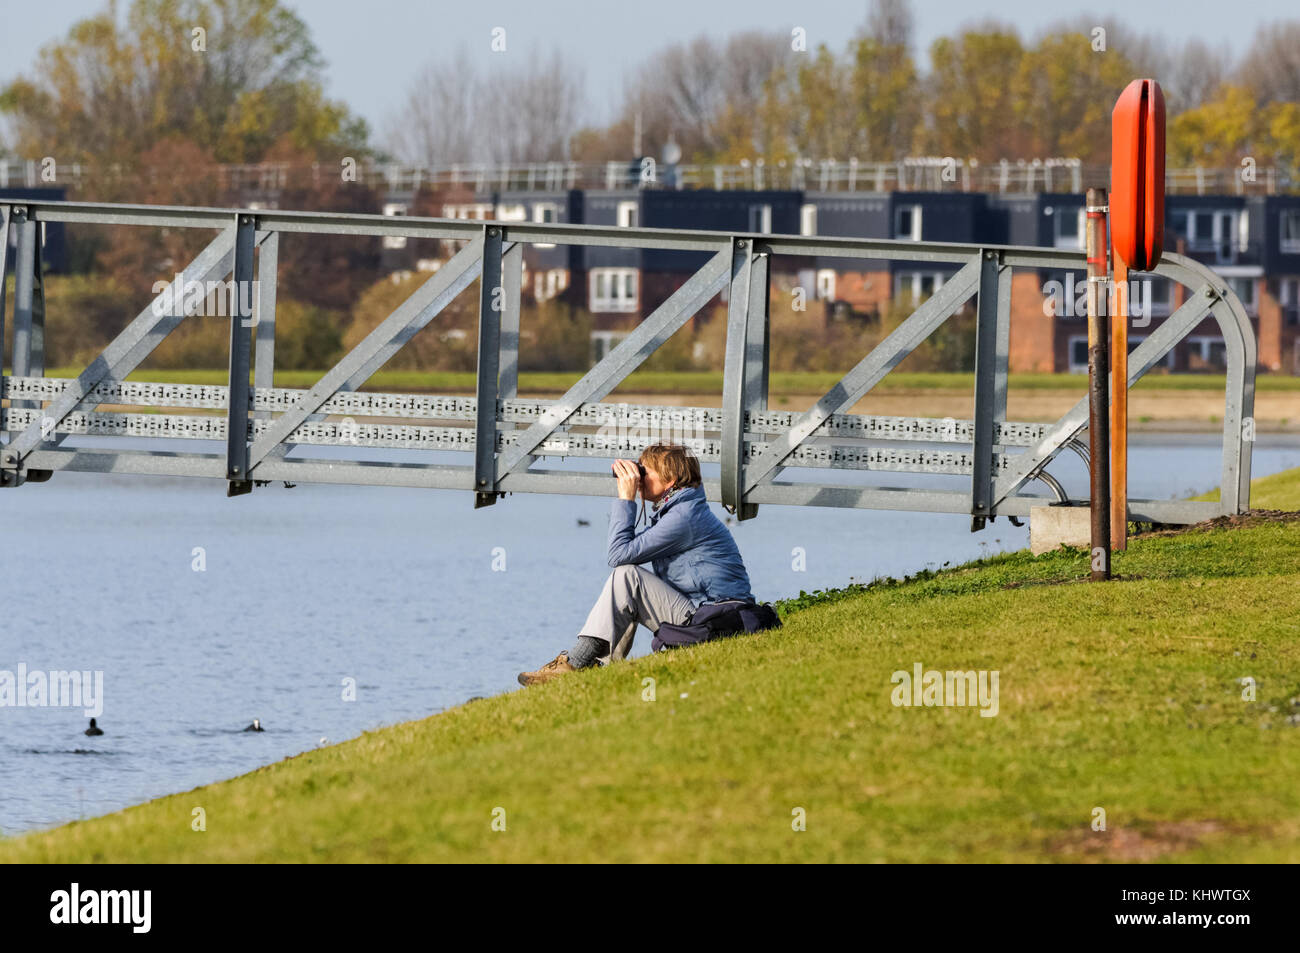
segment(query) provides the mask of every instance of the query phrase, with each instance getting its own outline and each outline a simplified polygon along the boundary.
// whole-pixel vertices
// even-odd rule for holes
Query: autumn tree
[[[16,79],[0,92],[0,111],[9,117],[14,130],[13,149],[22,156],[53,156],[61,162],[87,161],[132,164],[165,137],[187,139],[220,162],[253,163],[284,137],[315,155],[364,154],[367,128],[341,104],[328,100],[323,94],[322,61],[303,20],[277,0],[133,0],[122,17],[116,0],[110,0],[102,12],[74,24],[64,39],[42,47],[30,74]]]
[[[967,29],[954,38],[940,37],[931,46],[932,71],[927,82],[929,125],[924,135],[927,147],[932,153],[989,160],[1024,154],[1023,128],[1016,115],[1016,98],[1012,83],[1027,52],[1014,28],[995,26]]]
[[[918,73],[912,55],[913,22],[909,7],[903,0],[874,0],[866,28],[855,44],[852,87],[857,106],[857,126],[865,142],[866,158],[879,161],[896,159],[911,153],[921,120],[921,99]]]
[[[1110,159],[1111,113],[1118,97],[1137,72],[1125,55],[1114,48],[1097,49],[1089,32],[1065,32],[1046,35],[1022,56],[1012,80],[1014,114],[1021,128],[1017,140],[1021,155],[1078,157],[1086,163],[1106,164]]]

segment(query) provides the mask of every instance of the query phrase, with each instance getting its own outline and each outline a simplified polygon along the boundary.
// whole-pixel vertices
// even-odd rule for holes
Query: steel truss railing
[[[0,201],[0,234],[15,240],[12,374],[0,379],[0,487],[39,481],[60,470],[210,477],[226,481],[231,496],[270,481],[371,484],[472,490],[480,507],[511,491],[609,496],[608,474],[534,467],[540,457],[629,457],[665,433],[679,436],[721,475],[705,481],[708,496],[749,519],[763,503],[968,513],[975,529],[994,516],[1026,516],[1031,506],[1066,495],[1045,468],[1067,447],[1078,450],[1087,419],[1086,396],[1052,425],[1006,421],[1012,269],[1081,270],[1083,254],[1049,249],[528,223],[487,223],[345,214],[53,203]],[[218,234],[183,272],[184,280],[257,282],[256,302],[237,294],[229,321],[229,370],[225,385],[179,385],[125,380],[166,336],[192,315],[197,298],[170,309],[152,302],[73,380],[44,376],[44,304],[38,228],[45,222],[211,229]],[[705,252],[709,260],[558,400],[519,399],[517,392],[520,292],[525,244],[566,244]],[[775,255],[920,262],[956,269],[949,279],[808,410],[800,413],[768,409],[770,265]],[[459,251],[310,389],[273,387],[278,238],[290,233],[446,239],[463,243]],[[1221,500],[1215,503],[1129,499],[1131,519],[1183,523],[1248,509],[1256,344],[1245,310],[1220,277],[1191,259],[1168,254],[1155,273],[1189,288],[1189,297],[1129,356],[1130,387],[1210,314],[1222,330],[1227,356]],[[853,415],[850,409],[972,297],[976,301],[974,416],[971,420]],[[725,287],[728,311],[721,408],[630,406],[603,399]],[[363,392],[361,386],[456,296],[478,281],[478,370],[475,397]],[[870,470],[969,476],[970,490],[848,485],[818,479],[777,480],[788,467],[811,471]],[[366,449],[458,451],[473,456],[470,465],[391,461],[361,454]],[[297,445],[355,447],[355,458],[339,460],[289,454]],[[182,440],[218,441],[225,452],[186,452]],[[111,438],[110,447],[66,446],[73,435]],[[1039,478],[1053,490],[1052,498],[1020,492]],[[138,437],[178,441],[166,450],[141,448]],[[10,251],[0,241],[0,270]]]

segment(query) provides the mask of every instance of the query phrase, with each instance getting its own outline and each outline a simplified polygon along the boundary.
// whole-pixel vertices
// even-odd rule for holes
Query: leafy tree
[[[1110,155],[1111,115],[1116,100],[1138,71],[1118,49],[1094,50],[1088,33],[1064,32],[1045,36],[1020,59],[1013,83],[1015,115],[1023,130],[1018,140],[1025,155],[1078,157],[1087,163],[1108,164]]]
[[[929,149],[936,154],[976,157],[984,161],[1023,154],[1022,128],[1016,114],[1016,99],[1010,79],[1016,75],[1027,52],[1014,29],[994,26],[980,30],[968,29],[954,38],[940,37],[931,46],[932,71],[928,84],[930,124],[925,137]]]
[[[42,47],[30,77],[18,77],[0,92],[0,110],[10,116],[15,130],[14,151],[27,156],[51,155],[61,162],[133,163],[164,137],[186,138],[221,162],[254,163],[283,138],[318,156],[363,153],[367,132],[365,123],[323,95],[321,58],[303,21],[277,0],[133,0],[122,18],[116,0],[111,0],[102,12],[73,25],[64,39]]]

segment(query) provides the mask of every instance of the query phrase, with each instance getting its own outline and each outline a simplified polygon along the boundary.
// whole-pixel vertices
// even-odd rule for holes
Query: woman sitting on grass
[[[637,462],[614,460],[611,467],[618,479],[618,499],[613,502],[609,524],[608,563],[613,568],[574,645],[538,670],[519,674],[519,682],[527,687],[585,667],[628,656],[639,623],[656,633],[661,624],[685,625],[699,604],[731,599],[753,602],[748,576],[733,536],[711,510],[704,493],[698,459],[681,445],[655,444],[644,449]],[[646,530],[635,533],[637,490],[643,499],[655,505]],[[653,574],[642,567],[647,562],[655,568]]]

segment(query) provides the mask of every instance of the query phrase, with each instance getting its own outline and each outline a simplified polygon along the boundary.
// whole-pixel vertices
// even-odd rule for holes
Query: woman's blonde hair
[[[660,443],[648,446],[640,453],[639,462],[652,468],[666,481],[671,481],[675,488],[698,487],[702,485],[702,480],[699,461],[686,446]]]

